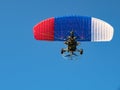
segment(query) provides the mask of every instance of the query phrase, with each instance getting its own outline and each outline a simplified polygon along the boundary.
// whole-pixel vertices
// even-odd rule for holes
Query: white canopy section
[[[92,21],[91,26],[91,41],[95,42],[104,41],[110,41],[112,39],[114,31],[113,27],[104,21],[100,20],[101,19],[94,18],[92,17],[91,23]]]

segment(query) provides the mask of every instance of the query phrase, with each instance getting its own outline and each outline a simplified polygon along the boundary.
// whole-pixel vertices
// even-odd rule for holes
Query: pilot
[[[70,33],[70,37],[69,35],[67,41],[65,41],[65,44],[68,45],[68,51],[75,51],[76,50],[76,46],[80,44],[76,41],[76,37],[74,36],[74,32],[72,30]]]
[[[78,45],[81,43],[77,42],[75,35],[74,37],[74,32],[72,30],[70,33],[70,37],[69,35],[67,41],[64,42],[64,44],[68,45],[68,48],[66,49],[62,49],[61,54],[62,54],[67,51],[69,52],[69,51],[73,53],[75,51],[76,51],[77,44]]]

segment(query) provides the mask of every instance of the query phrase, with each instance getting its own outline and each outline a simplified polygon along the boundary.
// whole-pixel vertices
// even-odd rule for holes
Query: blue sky
[[[118,0],[18,0],[0,0],[0,90],[119,90],[120,88],[120,48],[120,32],[119,28],[120,14],[120,1]],[[60,49],[66,46],[61,42],[52,42],[36,41],[33,36],[33,26],[42,20],[51,17],[60,16],[64,16],[67,15],[73,15],[92,16],[104,20],[109,23],[115,28],[113,40],[111,42],[101,43],[82,42],[81,46],[84,50],[84,55],[81,56],[79,60],[65,60],[60,54]]]

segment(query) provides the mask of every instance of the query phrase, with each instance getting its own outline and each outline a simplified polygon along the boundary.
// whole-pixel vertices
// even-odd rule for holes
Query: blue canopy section
[[[54,27],[54,40],[57,41],[62,41],[66,40],[70,33],[70,31],[71,31],[73,30],[75,34],[75,37],[76,35],[78,41],[91,41],[91,17],[79,16],[70,16],[68,17],[57,17],[55,18]]]

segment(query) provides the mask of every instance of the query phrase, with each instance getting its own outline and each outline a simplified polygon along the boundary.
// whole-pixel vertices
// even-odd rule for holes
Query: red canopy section
[[[54,39],[54,18],[52,17],[53,18],[49,18],[42,21],[36,25],[34,26],[33,30],[34,36],[36,40],[44,40],[53,41]]]

